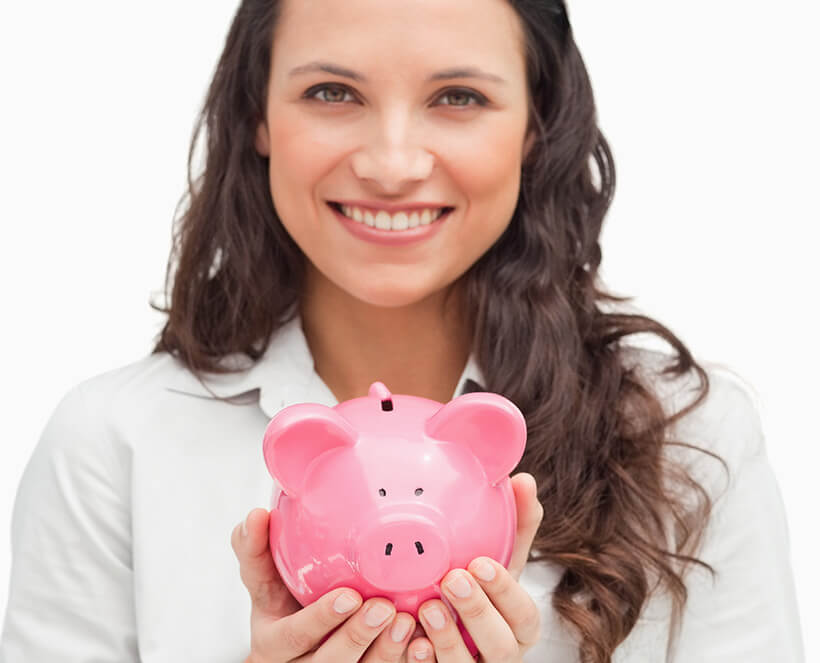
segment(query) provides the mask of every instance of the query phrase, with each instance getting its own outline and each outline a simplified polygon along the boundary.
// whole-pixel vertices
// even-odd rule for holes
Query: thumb
[[[544,510],[538,498],[536,480],[531,474],[523,472],[511,477],[511,483],[515,497],[517,513],[517,528],[513,550],[508,570],[513,577],[518,580],[526,564],[529,552],[544,515]]]
[[[270,519],[278,516],[275,511],[271,513],[262,508],[256,508],[249,513],[244,522],[235,527],[231,535],[231,544],[240,566],[240,576],[250,595],[253,609],[276,619],[289,615],[302,607],[292,595],[283,581],[274,563],[270,548],[269,537]]]

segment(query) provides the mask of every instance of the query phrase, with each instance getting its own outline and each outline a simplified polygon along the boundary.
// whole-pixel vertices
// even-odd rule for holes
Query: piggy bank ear
[[[354,428],[332,408],[320,404],[308,403],[301,403],[286,407],[276,414],[269,423],[264,434],[263,453],[267,468],[286,494],[294,498],[299,494],[304,476],[310,463],[324,453],[334,448],[354,446],[358,436]]]
[[[483,466],[489,482],[492,486],[511,473],[522,457],[525,448],[527,431],[524,416],[515,404],[502,396],[487,391],[462,394],[441,407],[439,411],[428,420],[425,427],[426,434],[433,438],[467,446]]]

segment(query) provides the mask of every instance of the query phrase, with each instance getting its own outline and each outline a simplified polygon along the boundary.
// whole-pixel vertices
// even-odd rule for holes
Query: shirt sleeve
[[[804,655],[790,554],[789,532],[780,490],[768,458],[758,413],[753,401],[743,389],[733,386],[726,397],[719,400],[720,434],[725,438],[714,446],[728,461],[730,472],[726,487],[713,502],[713,511],[700,554],[695,555],[715,568],[716,579],[700,567],[694,567],[687,584],[689,595],[683,616],[674,663],[803,663]]]
[[[23,473],[14,504],[11,535],[12,559],[6,615],[0,643],[0,663],[92,661],[96,663],[139,661],[136,633],[132,573],[129,481],[131,458],[129,450],[115,446],[105,433],[103,408],[98,405],[99,395],[91,388],[85,391],[82,383],[67,392],[54,410]]]

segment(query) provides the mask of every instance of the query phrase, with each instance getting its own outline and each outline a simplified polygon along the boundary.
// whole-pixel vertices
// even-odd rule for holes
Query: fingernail
[[[368,626],[376,627],[384,623],[393,611],[387,605],[379,603],[370,607],[365,614],[365,621]]]
[[[485,560],[480,560],[474,564],[474,569],[475,575],[481,579],[488,582],[494,579],[495,575],[495,568]]]
[[[395,643],[401,642],[405,638],[409,631],[411,625],[405,620],[397,620],[394,624],[391,630],[391,638]]]
[[[458,597],[465,598],[469,596],[471,592],[471,588],[469,583],[462,573],[457,573],[455,577],[445,583],[445,587],[453,594]]]
[[[445,623],[445,617],[439,608],[435,607],[428,607],[423,610],[422,613],[433,628],[438,630],[444,627]]]
[[[427,649],[419,649],[414,654],[414,658],[417,660],[423,660],[427,659],[430,655],[430,651]]]
[[[355,597],[347,593],[343,593],[338,596],[334,602],[333,606],[335,611],[340,614],[346,613],[352,610],[358,603]]]
[[[247,521],[250,514],[248,514],[245,518],[242,523],[241,531],[243,537],[246,537],[248,532],[247,531]]]

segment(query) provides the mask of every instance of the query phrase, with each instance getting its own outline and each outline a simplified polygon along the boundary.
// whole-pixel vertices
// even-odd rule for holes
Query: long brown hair
[[[695,446],[666,438],[670,425],[704,400],[709,388],[708,376],[679,339],[666,327],[644,315],[602,310],[601,304],[628,301],[596,287],[601,256],[599,234],[614,191],[615,171],[609,146],[597,125],[595,103],[585,66],[575,43],[564,4],[558,0],[510,0],[524,27],[531,127],[537,129],[537,140],[522,166],[520,196],[508,229],[460,279],[474,324],[473,351],[487,382],[484,389],[505,395],[522,410],[528,425],[528,446],[517,469],[534,475],[545,514],[529,558],[552,562],[566,568],[553,594],[554,609],[578,633],[582,661],[606,663],[633,627],[654,588],[670,590],[674,615],[679,615],[688,595],[682,576],[691,563],[715,570],[694,556],[712,507],[708,493],[688,473],[665,458],[665,445]],[[177,222],[166,275],[167,307],[151,305],[169,316],[152,351],[177,355],[193,373],[227,371],[217,361],[237,351],[256,361],[277,329],[296,314],[305,275],[305,256],[277,218],[268,185],[268,160],[254,150],[255,127],[263,120],[274,30],[282,4],[276,0],[243,0],[233,21],[191,140],[188,162],[188,206]],[[624,360],[624,336],[647,332],[665,339],[678,354],[662,372],[668,376],[696,375],[701,393],[683,410],[667,416],[657,395]],[[193,183],[191,176],[192,157],[204,122],[207,139],[204,170]],[[678,498],[681,487],[696,499]]]

